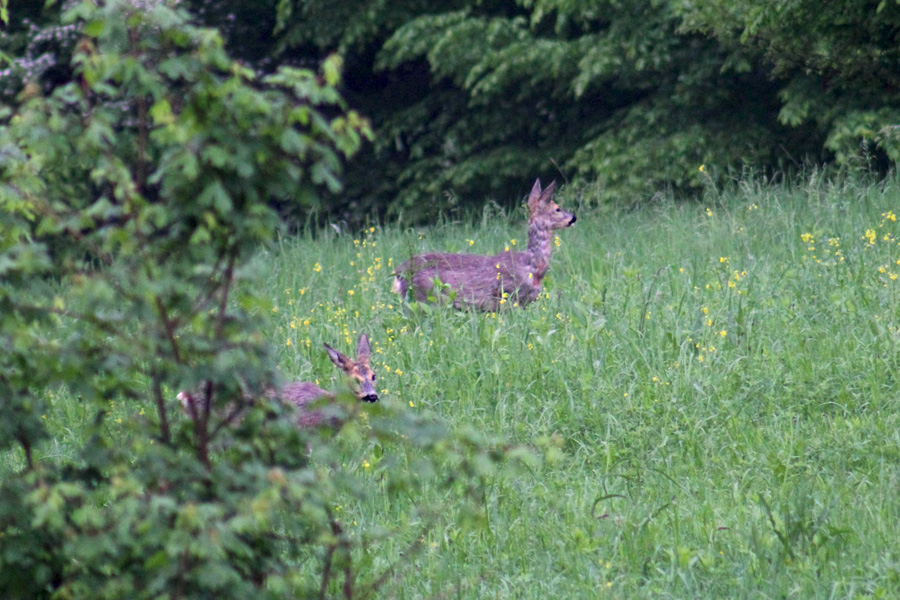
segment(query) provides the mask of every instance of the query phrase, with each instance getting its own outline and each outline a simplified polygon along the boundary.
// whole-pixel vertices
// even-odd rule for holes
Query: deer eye
[[[561,212],[561,208],[559,207],[558,206],[555,210],[557,211],[555,212]]]

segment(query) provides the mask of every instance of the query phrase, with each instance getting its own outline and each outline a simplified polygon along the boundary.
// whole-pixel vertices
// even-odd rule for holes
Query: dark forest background
[[[343,94],[349,105],[371,120],[375,140],[348,163],[341,193],[320,192],[318,208],[330,217],[357,223],[371,215],[416,221],[457,206],[477,205],[491,198],[505,205],[522,196],[535,177],[563,179],[592,188],[590,197],[605,202],[642,203],[661,191],[688,195],[711,178],[718,183],[750,173],[772,179],[819,167],[887,172],[900,156],[900,1],[890,0],[759,2],[755,0],[463,0],[438,2],[423,0],[263,0],[188,0],[182,3],[202,25],[218,28],[226,38],[229,52],[262,73],[284,65],[315,67],[327,56],[338,52],[344,62]],[[46,93],[58,82],[69,80],[69,58],[80,36],[76,28],[57,24],[62,3],[9,1],[10,20],[0,46],[9,59],[0,70],[0,101],[13,104],[29,94]]]

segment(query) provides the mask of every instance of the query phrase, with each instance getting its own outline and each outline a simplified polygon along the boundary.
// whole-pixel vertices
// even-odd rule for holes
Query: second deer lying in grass
[[[324,343],[329,359],[344,372],[352,393],[360,400],[367,402],[377,402],[378,398],[375,386],[376,377],[370,366],[371,352],[369,341],[365,333],[361,333],[357,341],[356,360],[352,359]],[[285,384],[278,389],[267,390],[266,396],[296,406],[298,410],[297,424],[301,427],[313,427],[325,424],[335,426],[341,424],[327,417],[324,410],[310,408],[310,405],[322,400],[335,398],[332,393],[311,382],[298,381]],[[201,404],[193,394],[182,391],[177,396],[189,417],[196,418],[201,408]]]
[[[377,402],[378,398],[375,386],[376,377],[370,366],[371,352],[369,341],[365,333],[361,333],[357,341],[356,360],[352,359],[324,343],[329,359],[343,371],[353,393],[359,400],[367,402]],[[278,391],[269,395],[296,406],[300,412],[297,424],[302,427],[318,426],[326,420],[322,410],[309,410],[308,405],[322,399],[333,398],[333,394],[310,382],[292,382],[282,386]]]
[[[505,251],[493,256],[447,253],[428,253],[415,256],[399,266],[395,274],[394,291],[406,296],[411,290],[416,301],[424,301],[430,297],[446,300],[451,299],[456,308],[472,308],[485,311],[495,311],[518,304],[524,306],[535,300],[542,290],[542,282],[548,268],[552,249],[551,231],[568,227],[575,223],[576,215],[562,210],[552,199],[555,181],[542,191],[539,178],[535,183],[528,199],[529,212],[528,249],[520,252]]]

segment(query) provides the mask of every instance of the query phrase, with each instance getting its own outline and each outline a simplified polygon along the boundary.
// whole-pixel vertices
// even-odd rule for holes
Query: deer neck
[[[540,222],[536,220],[531,220],[529,224],[528,239],[528,248],[529,258],[528,262],[538,286],[543,278],[548,268],[551,254],[551,231],[548,227],[542,226]]]

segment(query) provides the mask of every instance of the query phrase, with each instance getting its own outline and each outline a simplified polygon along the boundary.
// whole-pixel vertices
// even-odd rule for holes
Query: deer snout
[[[368,402],[373,403],[378,401],[378,397],[376,393],[371,393],[362,397],[361,400]]]
[[[574,224],[576,222],[577,218],[577,216],[573,214],[571,216],[571,220],[570,220],[568,225],[570,226]]]

